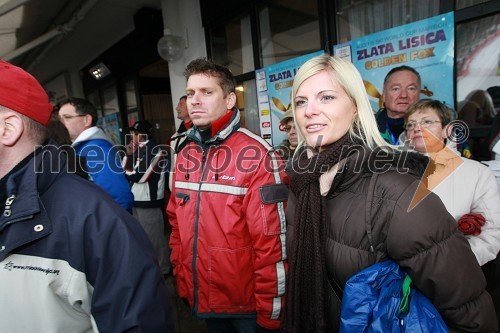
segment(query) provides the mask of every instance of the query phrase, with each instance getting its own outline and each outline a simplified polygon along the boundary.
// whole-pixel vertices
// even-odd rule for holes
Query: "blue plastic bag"
[[[347,281],[342,299],[341,320],[340,332],[346,333],[350,332],[391,333],[409,332],[414,333],[441,332],[445,333],[450,332],[440,315],[428,298],[415,288],[409,288],[410,279],[399,267],[395,262],[389,260],[378,263],[367,268],[353,276]],[[406,277],[407,282],[406,291],[409,308],[407,313],[401,313],[403,298],[403,283]]]

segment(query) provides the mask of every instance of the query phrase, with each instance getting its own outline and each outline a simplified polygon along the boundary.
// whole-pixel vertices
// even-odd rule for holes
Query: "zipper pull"
[[[6,217],[8,217],[12,215],[11,207],[15,198],[15,195],[12,195],[6,199],[4,213],[2,214]]]

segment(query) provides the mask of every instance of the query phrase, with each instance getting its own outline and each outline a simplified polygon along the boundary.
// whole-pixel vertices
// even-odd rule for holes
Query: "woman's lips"
[[[324,124],[311,124],[306,126],[306,130],[308,133],[312,133],[317,132],[322,130],[325,126]]]

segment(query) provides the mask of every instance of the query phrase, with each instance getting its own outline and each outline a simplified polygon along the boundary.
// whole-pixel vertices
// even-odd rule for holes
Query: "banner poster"
[[[114,145],[121,145],[120,125],[118,116],[120,115],[117,111],[116,113],[110,114],[99,118],[97,122],[97,126],[103,129],[103,130],[111,139]]]
[[[445,14],[393,28],[334,46],[334,55],[350,60],[359,71],[364,82],[374,112],[378,111],[383,105],[383,82],[386,75],[392,68],[404,65],[412,67],[420,73],[422,84],[420,98],[432,98],[445,103],[450,106],[454,105],[453,90],[454,36],[454,16],[451,12]]]
[[[291,96],[294,76],[301,65],[314,56],[324,53],[324,51],[319,51],[278,63],[272,65],[256,71],[256,83],[258,98],[258,105],[261,136],[274,146],[278,146],[286,137],[283,126],[280,126],[280,121],[287,110],[291,109]]]

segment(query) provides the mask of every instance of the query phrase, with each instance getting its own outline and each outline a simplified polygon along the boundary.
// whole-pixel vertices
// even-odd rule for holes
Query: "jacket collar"
[[[64,170],[66,166],[66,157],[60,150],[53,146],[47,146],[32,153],[32,158],[21,168],[7,177],[6,182],[6,190],[7,198],[4,204],[5,208],[4,212],[0,217],[0,232],[9,224],[29,218],[42,211],[41,204],[39,198],[51,185]]]
[[[75,140],[72,144],[75,147],[81,143],[86,141],[99,139],[104,140],[112,144],[113,146],[113,142],[111,140],[105,133],[102,129],[96,126],[93,126],[83,131]]]
[[[388,116],[387,117],[387,112],[385,108],[380,108],[382,109],[379,109],[375,117],[376,119],[377,125],[379,129],[380,132],[382,133],[386,132],[386,124]]]
[[[384,173],[390,171],[396,171],[402,173],[407,173],[415,177],[422,177],[429,161],[428,157],[411,151],[391,151],[384,155],[379,151],[369,150],[367,147],[361,147],[355,150],[348,156],[342,160],[329,171],[324,174],[320,177],[320,188],[322,195],[333,195],[344,191],[359,179],[369,174],[378,173]]]
[[[443,149],[438,152],[434,153],[429,153],[428,155],[432,161],[436,164],[446,165],[448,164],[450,160],[461,160],[461,158],[457,150],[452,148],[453,147],[445,146]]]
[[[233,133],[239,129],[241,125],[240,120],[240,113],[238,109],[234,107],[231,112],[227,113],[231,116],[226,116],[230,119],[220,119],[221,122],[227,121],[227,123],[222,125],[222,126],[215,122],[212,126],[216,132],[212,133],[212,137],[208,140],[206,142],[202,142],[201,138],[200,131],[195,125],[187,132],[187,138],[199,144],[203,144],[207,146],[213,145],[224,141]]]
[[[179,126],[178,131],[177,129],[177,134],[180,134],[185,132],[192,127],[192,121],[190,120],[187,122],[182,122]]]

